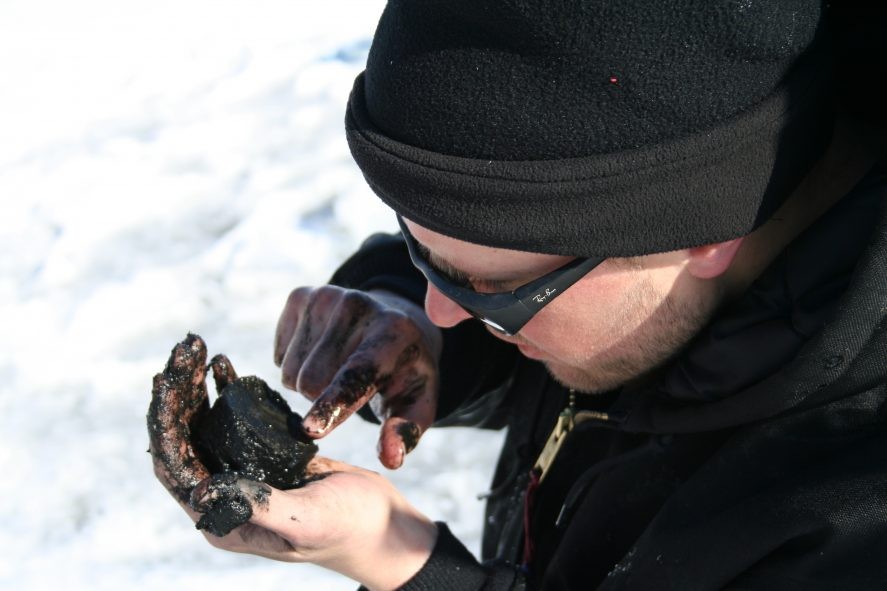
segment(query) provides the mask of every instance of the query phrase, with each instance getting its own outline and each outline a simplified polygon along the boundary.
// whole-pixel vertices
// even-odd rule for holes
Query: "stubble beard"
[[[563,386],[580,392],[592,394],[610,391],[643,377],[678,356],[692,339],[707,325],[715,314],[716,306],[714,298],[702,298],[694,302],[682,302],[668,294],[664,298],[658,297],[650,285],[643,285],[629,307],[625,316],[646,313],[647,317],[636,329],[623,336],[612,346],[588,359],[572,364],[546,360],[545,366],[553,378]]]

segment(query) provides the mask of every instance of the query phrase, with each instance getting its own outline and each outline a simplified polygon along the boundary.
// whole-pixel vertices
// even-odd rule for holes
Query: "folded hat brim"
[[[821,156],[830,139],[834,117],[830,86],[831,70],[822,60],[809,57],[801,60],[776,90],[759,104],[711,129],[659,144],[621,152],[555,160],[503,161],[473,159],[437,153],[394,140],[373,124],[366,110],[363,73],[356,78],[346,112],[346,132],[351,152],[373,191],[398,213],[434,231],[469,242],[510,249],[576,256],[635,256],[724,241],[750,233],[769,218]]]

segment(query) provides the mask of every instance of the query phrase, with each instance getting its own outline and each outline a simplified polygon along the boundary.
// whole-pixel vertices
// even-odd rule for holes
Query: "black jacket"
[[[537,362],[527,360],[471,322],[445,331],[439,423],[509,428],[488,502],[482,565],[441,525],[439,540],[429,563],[403,588],[409,590],[464,589],[887,589],[887,174],[876,168],[833,208],[792,243],[738,302],[725,309],[677,358],[641,384],[602,396],[577,396],[577,407],[599,411],[597,418],[579,424],[567,438],[544,482],[532,494],[529,515],[523,515],[530,470],[569,396]],[[334,275],[333,283],[365,289],[384,287],[420,301],[425,281],[412,269],[398,238],[376,235]],[[532,559],[525,564],[525,529],[532,546]]]

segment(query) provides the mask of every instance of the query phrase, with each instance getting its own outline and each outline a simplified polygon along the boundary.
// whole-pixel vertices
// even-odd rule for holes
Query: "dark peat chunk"
[[[306,466],[319,449],[301,430],[301,415],[290,410],[285,400],[257,376],[245,376],[234,380],[224,387],[212,407],[197,427],[197,446],[208,469],[213,473],[236,472],[252,479],[259,480],[279,489],[292,489],[304,484]]]

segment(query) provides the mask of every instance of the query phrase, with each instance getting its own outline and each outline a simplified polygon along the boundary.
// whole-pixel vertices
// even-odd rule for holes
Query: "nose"
[[[452,327],[466,319],[470,319],[471,315],[463,308],[448,298],[430,283],[427,288],[424,305],[426,313],[430,320],[436,325],[442,328]]]

